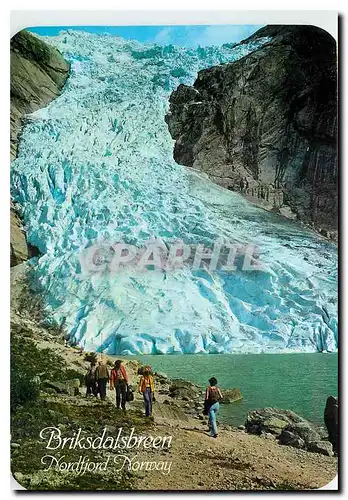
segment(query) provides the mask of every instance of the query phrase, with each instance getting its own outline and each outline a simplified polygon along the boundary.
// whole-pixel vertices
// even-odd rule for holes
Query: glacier
[[[254,206],[240,195],[219,187],[203,175],[175,163],[172,156],[173,143],[164,120],[170,93],[181,83],[192,84],[201,69],[235,60],[250,53],[266,40],[243,46],[200,47],[196,49],[140,43],[116,37],[68,30],[54,37],[40,37],[59,49],[71,64],[71,72],[62,94],[45,108],[26,116],[16,160],[11,164],[11,194],[20,211],[29,243],[37,247],[43,255],[32,259],[32,285],[43,295],[47,320],[64,329],[70,340],[87,350],[124,355],[132,354],[305,352],[334,351],[338,349],[337,303],[337,247],[299,224]],[[208,247],[218,240],[245,245],[251,243],[257,245],[265,270],[256,272],[191,269],[189,265],[171,272],[155,270],[138,273],[130,269],[115,273],[84,273],[81,268],[81,252],[97,243],[122,241],[140,247],[153,238],[165,242],[181,240],[191,245],[203,244]]]

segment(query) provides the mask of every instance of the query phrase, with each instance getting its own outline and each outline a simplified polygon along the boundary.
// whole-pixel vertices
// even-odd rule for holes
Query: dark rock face
[[[69,74],[70,66],[56,49],[48,45],[28,32],[24,30],[15,35],[11,40],[11,159],[15,158],[17,150],[17,140],[21,125],[21,118],[25,115],[45,106],[59,95],[64,85]]]
[[[15,159],[17,153],[18,141],[23,116],[45,106],[60,94],[69,74],[70,66],[58,51],[24,30],[15,35],[11,40],[11,110],[10,114],[11,160]],[[36,254],[36,249],[30,248],[27,244],[24,233],[21,227],[21,222],[15,208],[11,206],[11,266],[17,265]]]
[[[328,431],[329,436],[329,440],[333,447],[334,451],[338,452],[338,445],[339,441],[338,436],[338,399],[332,396],[328,396],[324,412],[324,421]]]
[[[178,163],[201,170],[207,173],[213,181],[229,189],[237,191],[265,207],[312,224],[327,236],[336,237],[338,207],[337,194],[338,169],[337,164],[337,92],[336,44],[333,38],[323,30],[310,26],[266,26],[242,43],[264,37],[272,37],[271,41],[256,51],[235,62],[210,68],[199,73],[193,87],[181,85],[170,96],[170,110],[166,118],[170,133],[175,140],[174,158]]]

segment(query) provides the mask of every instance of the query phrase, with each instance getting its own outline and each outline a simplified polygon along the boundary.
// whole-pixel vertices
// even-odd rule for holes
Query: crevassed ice
[[[57,47],[72,64],[72,71],[62,95],[45,108],[29,115],[21,137],[18,158],[12,163],[12,194],[22,211],[29,242],[39,248],[44,255],[34,264],[34,278],[45,298],[45,306],[50,320],[63,327],[73,340],[86,349],[102,351],[114,354],[260,352],[335,350],[337,346],[337,249],[300,226],[251,205],[239,195],[223,189],[177,164],[172,159],[173,144],[164,119],[170,92],[181,83],[192,84],[199,69],[240,58],[256,48],[254,44],[235,49],[231,46],[191,49],[169,46],[146,45],[113,37],[70,31],[45,40]],[[193,244],[211,244],[218,239],[246,244],[251,242],[259,245],[262,261],[267,265],[268,272],[212,272],[185,268],[173,272],[157,271],[86,275],[82,274],[79,260],[82,250],[97,241],[125,241],[141,247],[150,237],[168,241],[180,239]]]

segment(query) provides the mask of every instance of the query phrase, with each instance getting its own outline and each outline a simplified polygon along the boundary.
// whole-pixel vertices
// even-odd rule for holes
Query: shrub
[[[29,401],[32,402],[36,400],[39,394],[39,384],[37,380],[37,371],[31,357],[34,353],[36,356],[36,346],[32,341],[15,337],[11,342],[11,368],[10,372],[11,376],[11,410],[13,410]],[[23,348],[24,344],[27,348]]]

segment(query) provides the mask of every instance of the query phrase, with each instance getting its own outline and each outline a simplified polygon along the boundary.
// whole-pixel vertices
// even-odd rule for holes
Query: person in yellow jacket
[[[145,368],[139,382],[138,391],[143,394],[145,409],[145,416],[152,416],[152,403],[154,400],[154,390],[155,392],[154,383],[154,379],[152,373],[151,367],[145,367]]]

